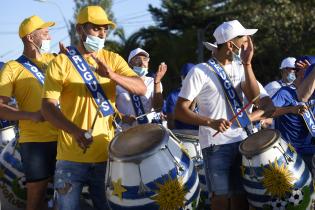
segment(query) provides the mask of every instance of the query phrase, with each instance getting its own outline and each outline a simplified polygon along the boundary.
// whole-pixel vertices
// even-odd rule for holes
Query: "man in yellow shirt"
[[[44,75],[49,62],[55,57],[52,54],[44,53],[49,51],[50,38],[48,27],[53,26],[55,22],[44,22],[39,16],[32,16],[23,20],[19,28],[19,35],[22,40],[24,47],[23,55],[16,60],[9,61],[5,64],[0,73],[0,115],[2,119],[11,120],[19,120],[20,138],[19,138],[21,157],[26,178],[27,196],[27,210],[40,210],[45,209],[44,204],[44,198],[48,182],[54,174],[56,157],[56,149],[57,145],[56,141],[58,136],[57,129],[48,122],[44,120],[41,114],[41,96],[43,87]],[[19,108],[17,109],[7,105],[11,97],[15,97]]]
[[[106,161],[108,157],[108,146],[114,134],[114,129],[112,125],[113,119],[112,115],[115,104],[115,88],[118,84],[134,94],[145,95],[146,87],[140,78],[129,68],[127,63],[122,57],[115,53],[103,49],[109,26],[116,26],[108,19],[104,10],[98,6],[86,6],[78,12],[76,29],[80,39],[76,47],[68,47],[68,53],[58,55],[54,61],[49,65],[45,82],[43,95],[42,108],[45,118],[58,128],[62,129],[58,137],[57,158],[54,187],[57,193],[58,210],[74,210],[79,209],[79,197],[84,184],[88,184],[90,193],[95,209],[107,209],[105,190],[105,179]],[[55,108],[59,99],[60,109]]]

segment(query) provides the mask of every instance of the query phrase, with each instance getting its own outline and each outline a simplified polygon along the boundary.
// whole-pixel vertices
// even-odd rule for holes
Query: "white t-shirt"
[[[200,115],[208,117],[212,119],[218,119],[222,118],[228,120],[232,118],[233,114],[224,93],[222,86],[215,73],[212,71],[207,63],[202,63],[194,66],[188,74],[183,82],[183,85],[178,96],[191,101],[195,98],[198,105]],[[223,133],[219,133],[216,137],[212,137],[217,131],[207,126],[199,126],[199,139],[202,148],[206,148],[213,144],[217,145],[237,142],[242,140],[247,137],[246,133],[243,129],[239,127],[235,121],[229,129]],[[238,95],[242,97],[241,82],[245,80],[244,68],[240,63],[232,62],[232,64],[227,64],[224,68],[228,76],[229,76]]]
[[[267,92],[272,99],[273,96],[281,87],[286,86],[291,84],[293,83],[286,83],[279,81],[281,82],[277,81],[273,81],[269,83],[264,87]]]
[[[116,89],[116,106],[119,111],[123,114],[128,115],[132,115],[136,116],[134,108],[128,91],[127,91],[123,88],[117,84]],[[145,76],[144,78],[144,82],[147,88],[146,94],[144,96],[140,96],[140,97],[143,107],[145,113],[149,113],[149,112],[153,111],[153,105],[152,105],[154,93],[154,78]],[[122,128],[125,129],[134,126],[138,124],[139,123],[135,122],[131,125],[123,123],[122,124]],[[150,122],[150,119],[154,118],[157,113],[153,113],[149,115],[147,115],[147,116]],[[162,84],[161,86],[161,91],[162,89]]]

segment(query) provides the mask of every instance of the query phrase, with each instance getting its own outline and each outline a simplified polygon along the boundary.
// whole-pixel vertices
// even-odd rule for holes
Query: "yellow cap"
[[[116,26],[112,21],[108,20],[107,14],[106,13],[102,7],[98,6],[86,6],[80,10],[77,16],[77,24],[83,24],[88,22],[91,23],[98,25],[109,25],[115,28]]]
[[[29,17],[23,20],[21,24],[20,25],[19,30],[19,34],[20,38],[22,38],[28,34],[29,34],[34,31],[38,29],[46,28],[55,25],[55,23],[53,22],[45,22],[39,17],[34,15],[34,16]]]

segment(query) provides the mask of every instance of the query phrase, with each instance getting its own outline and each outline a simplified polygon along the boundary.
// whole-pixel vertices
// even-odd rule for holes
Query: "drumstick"
[[[239,115],[243,112],[251,105],[257,100],[260,95],[258,95],[248,103],[238,112],[228,121],[231,123],[233,123]],[[211,137],[215,137],[220,131],[218,131]]]
[[[84,136],[87,140],[88,139],[92,138],[92,132],[93,132],[96,121],[98,114],[99,111],[101,106],[98,106],[97,111],[96,109],[96,113],[93,120],[91,128],[86,132],[85,131]],[[84,155],[86,153],[87,147],[85,147],[83,151]]]
[[[162,110],[160,109],[156,109],[158,110],[154,110],[144,114],[140,115],[135,118],[136,120],[145,116],[154,112],[158,112]]]

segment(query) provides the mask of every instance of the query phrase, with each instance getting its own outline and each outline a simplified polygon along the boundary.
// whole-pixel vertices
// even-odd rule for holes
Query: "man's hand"
[[[232,123],[224,119],[220,119],[216,120],[211,120],[209,124],[209,127],[213,128],[213,129],[218,131],[222,133],[223,132],[230,128],[230,127],[232,124]]]
[[[299,106],[294,106],[292,109],[292,114],[301,115],[303,115],[306,111],[308,109],[306,105],[297,105]]]
[[[305,70],[311,65],[308,60],[305,59],[304,61],[299,61],[295,63],[297,64],[295,64],[297,69],[301,70]]]
[[[167,66],[163,61],[159,66],[157,71],[156,74],[154,81],[155,83],[159,83],[161,81],[165,74],[167,70]]]
[[[60,43],[59,41],[59,47],[60,51],[59,54],[64,53],[62,54],[66,54],[68,51],[68,50],[61,41]]]
[[[85,137],[85,133],[88,131],[78,128],[73,132],[71,133],[73,137],[74,137],[78,144],[80,148],[82,148],[84,152],[87,148],[88,148],[93,141],[93,138],[86,139],[88,138]]]
[[[45,120],[42,114],[41,115],[41,111],[36,111],[38,112],[30,112],[29,115],[29,119],[34,122],[41,122],[45,121]]]
[[[241,48],[241,59],[243,64],[246,65],[250,65],[254,54],[254,48],[252,40],[250,36],[247,36],[247,46],[242,45]]]
[[[132,125],[134,121],[135,122],[136,121],[136,117],[133,115],[123,115],[122,118],[122,122],[124,123],[128,123],[126,124]]]
[[[97,71],[100,76],[110,78],[108,79],[113,79],[113,78],[115,74],[109,66],[103,61],[97,58],[95,55],[91,54],[91,55],[94,59],[98,65]]]

